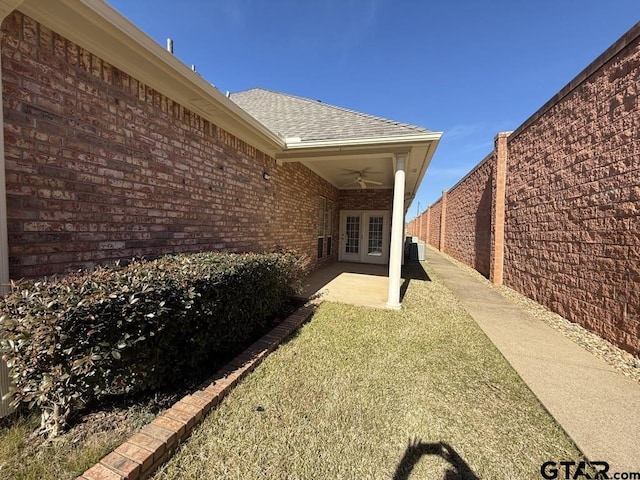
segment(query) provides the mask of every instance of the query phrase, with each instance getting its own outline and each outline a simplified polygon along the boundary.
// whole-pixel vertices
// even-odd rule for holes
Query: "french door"
[[[389,211],[372,211],[346,210],[340,212],[340,243],[339,260],[365,263],[386,264],[388,260],[389,248]]]

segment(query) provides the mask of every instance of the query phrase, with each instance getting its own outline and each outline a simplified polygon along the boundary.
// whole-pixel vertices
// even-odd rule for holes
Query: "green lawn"
[[[400,312],[382,311],[330,303],[323,304],[296,336],[271,355],[214,410],[168,464],[157,473],[156,479],[436,479],[541,479],[539,469],[544,460],[581,460],[581,454],[450,293],[437,279],[430,281],[411,280]]]

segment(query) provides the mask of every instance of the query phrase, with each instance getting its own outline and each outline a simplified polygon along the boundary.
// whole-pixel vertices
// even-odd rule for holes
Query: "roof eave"
[[[303,162],[339,154],[350,156],[355,155],[365,156],[369,154],[386,154],[391,158],[396,154],[409,153],[409,162],[416,170],[416,175],[409,173],[406,177],[407,184],[404,190],[408,193],[405,199],[405,213],[415,196],[440,141],[443,132],[425,132],[420,134],[389,137],[381,137],[340,140],[300,141],[289,139],[286,150],[276,155],[276,159],[279,163],[290,162]]]
[[[437,132],[439,136],[430,143],[427,151],[421,164],[421,169],[411,190],[412,194],[407,198],[405,200],[405,206],[404,210],[406,215],[409,207],[413,201],[415,197],[433,157],[439,143],[440,139],[442,135],[442,132]]]
[[[238,106],[208,82],[103,1],[88,0],[25,0],[17,6],[18,10],[164,95],[255,147],[272,156],[285,148],[285,141]]]
[[[334,148],[358,146],[359,147],[389,145],[409,145],[417,143],[439,141],[443,132],[424,132],[426,133],[398,136],[371,137],[365,138],[337,139],[315,140],[305,141],[290,137],[285,139],[286,146],[286,150],[297,150],[321,148]]]

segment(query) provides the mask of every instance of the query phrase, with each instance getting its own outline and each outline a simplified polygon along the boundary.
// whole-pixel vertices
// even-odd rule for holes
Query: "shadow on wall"
[[[424,456],[434,456],[439,457],[448,463],[443,473],[442,480],[480,480],[469,466],[451,446],[444,442],[432,443],[426,443],[416,439],[410,440],[403,457],[399,463],[393,476],[393,480],[408,480],[413,469],[420,459]]]
[[[475,216],[475,255],[474,268],[488,279],[490,276],[491,246],[491,229],[492,207],[492,186],[493,172],[488,178],[481,196]]]
[[[419,261],[413,260],[405,260],[405,263],[402,267],[401,277],[403,278],[403,282],[400,289],[400,301],[402,301],[405,295],[411,280],[428,281],[432,281]]]

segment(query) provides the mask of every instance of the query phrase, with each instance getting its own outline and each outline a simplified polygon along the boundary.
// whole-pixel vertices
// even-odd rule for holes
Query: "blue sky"
[[[174,54],[188,65],[195,64],[199,73],[225,93],[260,87],[309,98],[351,109],[445,132],[407,217],[411,218],[435,201],[490,152],[496,132],[514,130],[640,19],[640,0],[546,0],[530,1],[508,0],[184,0],[106,0],[112,6],[163,46],[169,36],[174,40]]]

